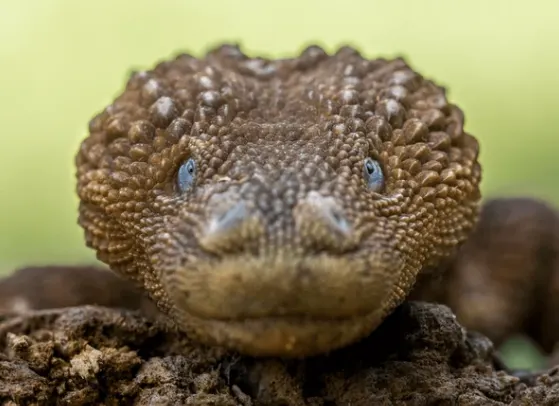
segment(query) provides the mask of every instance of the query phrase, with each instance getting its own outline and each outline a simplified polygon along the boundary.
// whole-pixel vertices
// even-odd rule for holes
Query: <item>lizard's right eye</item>
[[[181,165],[178,171],[177,178],[177,185],[180,192],[183,193],[187,191],[191,187],[195,180],[196,168],[196,162],[191,158]]]
[[[381,167],[379,162],[368,157],[364,162],[364,173],[367,184],[369,189],[375,192],[379,192],[382,188],[384,184],[384,175]]]

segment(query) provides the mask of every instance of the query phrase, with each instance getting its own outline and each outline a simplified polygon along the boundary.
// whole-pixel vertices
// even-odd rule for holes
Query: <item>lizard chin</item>
[[[399,304],[397,296],[386,294],[392,292],[404,269],[401,261],[385,254],[379,249],[376,254],[339,256],[325,255],[281,257],[232,256],[215,262],[202,262],[163,272],[165,289],[173,305],[172,312],[181,329],[199,341],[218,345],[254,356],[300,357],[324,353],[349,344],[362,338],[378,326],[389,311]]]
[[[220,346],[249,356],[262,357],[302,358],[326,353],[356,342],[365,337],[375,329],[384,319],[386,312],[380,309],[365,315],[339,320],[324,320],[301,317],[268,317],[255,319],[237,320],[220,320],[204,319],[186,314],[178,309],[174,311],[174,315],[179,322],[184,322],[186,327],[181,326],[190,337],[206,344]]]

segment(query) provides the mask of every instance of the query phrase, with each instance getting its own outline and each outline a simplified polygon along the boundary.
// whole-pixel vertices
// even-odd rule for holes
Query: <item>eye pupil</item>
[[[372,174],[375,170],[375,168],[374,163],[370,160],[369,159],[366,163],[366,167],[368,174]]]

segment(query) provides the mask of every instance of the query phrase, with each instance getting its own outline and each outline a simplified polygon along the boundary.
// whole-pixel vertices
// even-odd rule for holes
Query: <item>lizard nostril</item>
[[[229,252],[237,252],[257,249],[257,244],[255,241],[264,231],[264,225],[261,216],[256,212],[250,208],[246,201],[232,201],[223,197],[214,205],[208,213],[210,217],[201,230],[199,241],[201,248],[214,253],[221,254]]]
[[[346,235],[351,232],[351,227],[350,223],[335,200],[329,197],[324,197],[316,192],[310,192],[306,200],[302,203],[303,207],[307,207],[310,215],[314,211],[314,216],[309,217],[321,222],[331,230]]]
[[[206,230],[207,234],[219,233],[227,231],[231,229],[243,221],[247,217],[247,212],[245,203],[241,201],[231,207],[227,210],[211,219]]]
[[[353,249],[357,246],[359,242],[355,237],[353,225],[350,218],[344,213],[343,209],[336,199],[330,196],[325,197],[315,191],[311,191],[305,198],[300,200],[294,208],[293,215],[298,232],[305,237],[302,243],[307,248],[314,251],[330,250],[333,252],[342,252]]]
[[[324,212],[324,217],[330,220],[332,226],[336,229],[344,234],[350,232],[350,226],[348,221],[344,215],[338,210],[334,208],[323,208]]]

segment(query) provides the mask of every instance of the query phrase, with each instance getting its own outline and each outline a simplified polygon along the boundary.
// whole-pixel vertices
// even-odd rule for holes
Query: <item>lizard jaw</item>
[[[363,338],[376,329],[390,309],[379,308],[371,313],[344,319],[331,320],[300,317],[271,317],[241,320],[222,320],[204,319],[189,315],[179,310],[174,310],[174,318],[180,322],[184,321],[186,325],[181,325],[182,329],[192,338],[206,344],[220,346],[249,356],[264,357],[299,358],[324,354],[356,342]]]
[[[296,257],[276,259],[235,256],[213,263],[200,263],[163,272],[165,289],[173,305],[171,312],[180,329],[199,341],[229,348],[248,355],[259,356],[299,357],[324,353],[349,344],[363,338],[380,324],[386,314],[398,304],[397,298],[389,294],[404,270],[403,263],[396,258],[385,255],[378,249],[377,261],[369,262],[374,256],[367,250],[366,260],[358,254],[354,257],[349,256],[337,257],[329,255]]]

